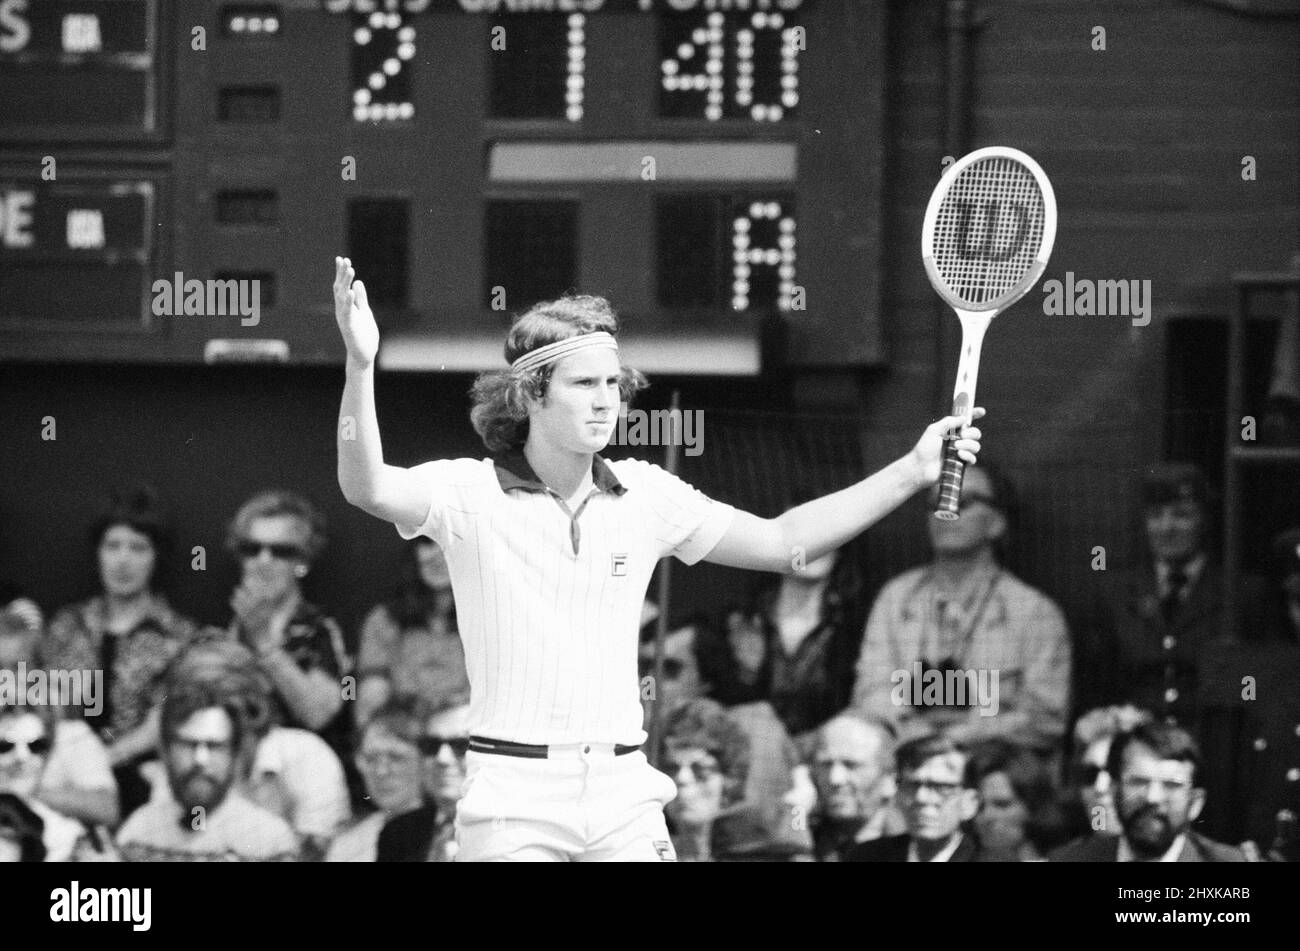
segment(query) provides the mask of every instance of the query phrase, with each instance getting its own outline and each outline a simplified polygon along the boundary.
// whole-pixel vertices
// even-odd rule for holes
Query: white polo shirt
[[[520,449],[491,459],[457,459],[428,462],[411,470],[427,483],[431,502],[426,520],[417,527],[396,526],[404,539],[427,535],[441,546],[449,566],[471,689],[470,733],[520,743],[555,744],[585,742],[639,744],[645,740],[638,676],[638,642],[642,605],[656,562],[669,553],[692,565],[711,551],[729,528],[735,508],[714,501],[656,465],[637,460],[593,460],[594,490],[570,517],[559,498],[538,479]]]

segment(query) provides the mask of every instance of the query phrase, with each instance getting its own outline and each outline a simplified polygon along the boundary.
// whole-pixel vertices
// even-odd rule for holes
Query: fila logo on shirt
[[[626,576],[628,567],[628,557],[627,553],[613,553],[611,556],[611,575],[617,577]]]

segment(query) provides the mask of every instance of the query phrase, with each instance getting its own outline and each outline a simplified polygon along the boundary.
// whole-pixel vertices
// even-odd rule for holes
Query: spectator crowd
[[[862,553],[855,544],[776,578],[751,598],[729,601],[670,632],[656,667],[654,603],[643,614],[642,694],[657,763],[679,790],[666,810],[678,858],[689,861],[1287,861],[1296,858],[1295,812],[1300,809],[1300,724],[1295,701],[1255,687],[1263,672],[1300,672],[1300,528],[1276,537],[1274,576],[1237,579],[1235,625],[1227,624],[1228,582],[1209,542],[1214,498],[1202,473],[1187,464],[1154,467],[1142,484],[1144,561],[1097,573],[1092,612],[1072,630],[1053,598],[1013,575],[1000,557],[1016,515],[1012,486],[986,464],[966,473],[959,521],[926,520],[932,558],[868,591]],[[0,694],[0,861],[454,861],[456,807],[466,776],[469,689],[447,564],[427,537],[407,543],[396,588],[366,615],[353,648],[327,607],[308,601],[303,586],[325,545],[325,521],[311,502],[289,491],[265,491],[249,499],[231,519],[227,547],[241,568],[226,627],[200,626],[162,594],[169,538],[155,495],[145,487],[113,501],[90,529],[99,569],[95,594],[48,614],[26,591],[0,589]],[[13,688],[32,673],[81,670],[99,676],[93,695],[19,697]]]

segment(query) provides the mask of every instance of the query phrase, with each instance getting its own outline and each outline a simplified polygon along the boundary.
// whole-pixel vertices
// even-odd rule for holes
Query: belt
[[[552,745],[526,744],[471,735],[469,739],[469,749],[476,752],[530,758],[547,758],[558,752],[580,750],[584,753],[590,753],[592,744],[583,743]],[[640,749],[640,745],[613,744],[614,755],[619,756],[635,752]]]

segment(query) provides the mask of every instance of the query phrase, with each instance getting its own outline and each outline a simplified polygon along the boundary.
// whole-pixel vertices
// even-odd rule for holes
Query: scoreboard
[[[162,137],[159,125],[158,4],[143,0],[0,0],[0,143],[7,144],[16,139],[39,142],[90,141],[158,142]]]
[[[384,333],[381,367],[459,371],[499,365],[508,318],[537,300],[572,291],[606,295],[622,315],[628,358],[647,370],[726,374],[758,373],[766,337],[776,327],[794,365],[867,365],[882,362],[878,272],[886,5],[864,0],[215,0],[0,0],[0,357],[184,362],[247,357],[322,364],[342,361],[329,290],[334,254],[349,254],[367,285]]]

